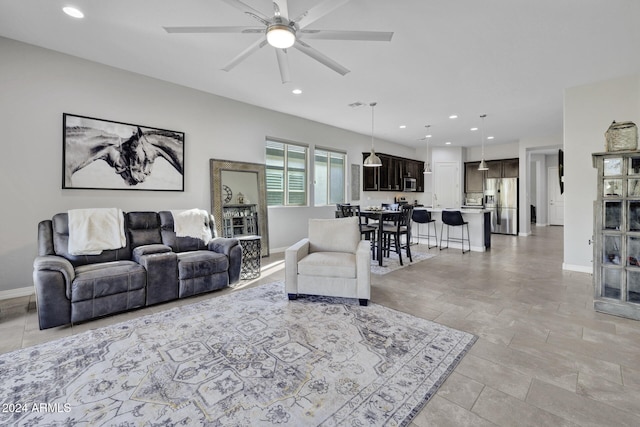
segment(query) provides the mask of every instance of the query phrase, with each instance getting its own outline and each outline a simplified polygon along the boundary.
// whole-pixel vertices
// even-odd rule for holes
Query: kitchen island
[[[472,208],[452,209],[432,208],[417,207],[413,210],[426,209],[431,213],[431,217],[435,220],[435,227],[438,238],[438,243],[440,243],[442,223],[441,214],[442,210],[459,210],[462,214],[464,221],[469,222],[469,229],[470,247],[471,251],[483,252],[490,248],[491,244],[491,233],[490,212],[482,208]],[[423,244],[427,244],[426,229],[426,225],[413,222],[412,227],[413,240]],[[451,238],[461,239],[462,227],[450,227],[449,232]],[[450,248],[456,248],[460,249],[462,247],[460,242],[450,241]],[[441,235],[446,238],[446,228]],[[418,226],[420,226],[420,238],[418,238]],[[465,242],[465,251],[467,246]],[[433,245],[433,237],[431,241]]]

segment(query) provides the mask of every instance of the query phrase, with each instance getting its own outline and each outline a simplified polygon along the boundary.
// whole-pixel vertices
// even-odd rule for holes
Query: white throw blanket
[[[99,208],[95,209],[77,209],[68,211],[69,236],[68,247],[69,253],[73,255],[98,255],[104,250],[118,249],[126,246],[126,240],[124,228],[124,218],[122,210],[117,208]]]
[[[189,210],[171,210],[174,221],[174,230],[177,237],[192,237],[201,239],[206,243],[213,238],[209,224],[209,216],[207,211],[199,209],[191,209]]]

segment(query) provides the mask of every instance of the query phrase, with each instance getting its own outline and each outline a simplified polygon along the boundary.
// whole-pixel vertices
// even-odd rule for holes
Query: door
[[[433,206],[436,208],[460,208],[460,179],[459,164],[455,162],[437,162],[435,164],[433,177],[434,183]]]
[[[558,178],[558,167],[549,167],[547,172],[548,202],[548,209],[549,225],[564,225],[564,201],[563,196],[560,192],[560,188]]]

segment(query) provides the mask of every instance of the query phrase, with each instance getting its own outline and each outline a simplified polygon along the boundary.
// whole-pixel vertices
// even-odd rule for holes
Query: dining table
[[[397,221],[402,212],[401,210],[375,209],[361,209],[361,215],[371,220],[376,220],[378,225],[376,232],[376,254],[379,265],[383,267],[383,225],[385,221],[393,222]]]

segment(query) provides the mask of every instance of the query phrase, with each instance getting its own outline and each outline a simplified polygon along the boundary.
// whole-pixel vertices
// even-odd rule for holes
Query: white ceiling
[[[640,72],[640,0],[352,0],[309,26],[316,29],[394,31],[392,42],[308,40],[309,44],[352,71],[343,77],[293,48],[288,52],[292,83],[281,84],[274,48],[266,46],[229,72],[219,70],[260,36],[253,34],[167,34],[162,26],[256,26],[256,21],[220,0],[0,0],[0,35],[270,109],[366,134],[371,132],[371,108],[350,108],[348,103],[377,101],[375,136],[410,146],[423,145],[424,125],[430,124],[435,146],[450,140],[453,145],[470,146],[480,144],[481,136],[468,130],[480,124],[479,114],[487,114],[486,135],[495,135],[494,144],[513,142],[523,138],[562,134],[563,89]],[[289,0],[289,15],[296,16],[320,2],[308,0]],[[243,0],[247,4],[269,16],[273,13],[270,0]],[[86,17],[80,21],[62,14],[61,7],[71,4],[81,9]],[[292,95],[293,88],[303,89],[303,95]],[[452,114],[460,116],[455,121],[448,118]],[[619,121],[628,117],[611,117]]]

